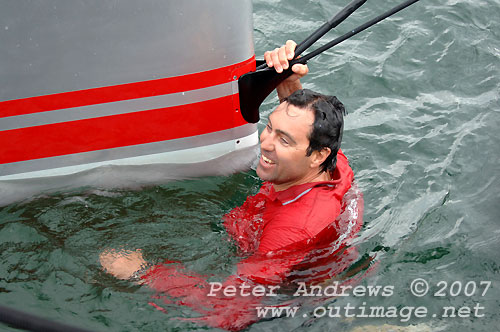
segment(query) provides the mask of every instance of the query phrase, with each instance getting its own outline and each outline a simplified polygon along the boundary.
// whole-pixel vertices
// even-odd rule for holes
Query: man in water
[[[328,263],[331,268],[320,270],[316,276],[309,275],[305,280],[324,280],[347,268],[338,257],[330,255],[345,246],[345,241],[353,236],[361,226],[361,217],[353,220],[346,220],[338,217],[342,210],[343,198],[351,186],[353,174],[346,157],[340,150],[343,127],[344,106],[337,98],[302,89],[300,78],[307,74],[308,66],[297,64],[291,70],[295,73],[277,87],[280,104],[272,113],[266,126],[260,137],[261,156],[256,171],[259,177],[265,181],[257,195],[249,197],[242,206],[234,209],[224,217],[224,226],[241,251],[249,256],[238,264],[237,273],[215,287],[177,263],[169,262],[149,269],[139,250],[123,253],[108,251],[103,253],[100,258],[102,265],[106,271],[122,279],[139,276],[142,282],[165,295],[204,314],[201,318],[195,319],[209,325],[229,329],[239,329],[257,320],[255,308],[266,295],[261,292],[239,293],[231,290],[248,290],[259,285],[278,285],[285,281],[301,280],[305,277],[294,273],[297,269],[308,269],[307,259],[312,253],[319,254],[318,248],[326,249],[329,254],[319,260]],[[265,53],[266,64],[279,72],[286,70],[294,56],[295,42],[289,40],[284,47]],[[361,213],[362,202],[355,208]]]

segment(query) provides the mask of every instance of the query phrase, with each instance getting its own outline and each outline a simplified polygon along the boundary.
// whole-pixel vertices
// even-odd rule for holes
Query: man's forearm
[[[294,92],[298,90],[302,89],[302,85],[299,79],[289,82],[285,81],[282,83],[276,88],[279,100],[282,103],[283,99],[289,96]]]

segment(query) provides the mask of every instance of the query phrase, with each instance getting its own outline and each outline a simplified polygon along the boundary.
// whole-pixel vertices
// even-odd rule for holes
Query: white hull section
[[[249,135],[232,140],[209,145],[137,157],[126,158],[102,162],[91,163],[5,176],[0,177],[0,206],[12,203],[39,194],[85,188],[102,188],[106,189],[127,188],[134,189],[150,185],[156,185],[175,180],[185,179],[202,176],[221,175],[228,175],[238,172],[248,170],[255,165],[259,154],[258,143],[258,133],[256,131]]]

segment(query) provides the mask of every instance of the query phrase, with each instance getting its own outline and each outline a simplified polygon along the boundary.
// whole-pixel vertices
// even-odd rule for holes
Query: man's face
[[[257,169],[257,174],[262,180],[272,182],[277,191],[286,189],[294,185],[308,182],[318,174],[318,168],[312,167],[312,156],[306,156],[307,149],[309,145],[309,141],[308,137],[311,131],[314,120],[314,115],[312,111],[298,108],[285,102],[279,105],[275,111],[269,116],[269,121],[266,127],[260,136],[261,146],[261,156]]]

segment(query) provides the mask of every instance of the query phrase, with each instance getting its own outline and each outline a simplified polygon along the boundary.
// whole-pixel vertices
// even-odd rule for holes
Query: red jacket
[[[235,286],[276,285],[301,281],[311,282],[328,279],[347,268],[357,253],[352,249],[342,250],[348,240],[358,232],[362,224],[362,212],[363,204],[362,195],[358,192],[343,200],[344,196],[351,186],[353,173],[344,154],[340,150],[337,157],[337,166],[332,175],[332,181],[305,183],[277,193],[271,183],[264,183],[257,195],[248,197],[243,205],[234,209],[224,216],[224,224],[228,233],[243,254],[249,256],[237,265],[237,273],[225,280],[222,287]],[[262,296],[243,296],[239,293],[232,296],[224,296],[221,291],[214,296],[209,296],[210,286],[206,279],[187,270],[179,264],[164,264],[152,268],[143,278],[149,286],[162,294],[165,300],[189,306],[205,316],[193,320],[203,322],[211,326],[234,330],[240,329],[257,320],[255,308],[263,301]]]

